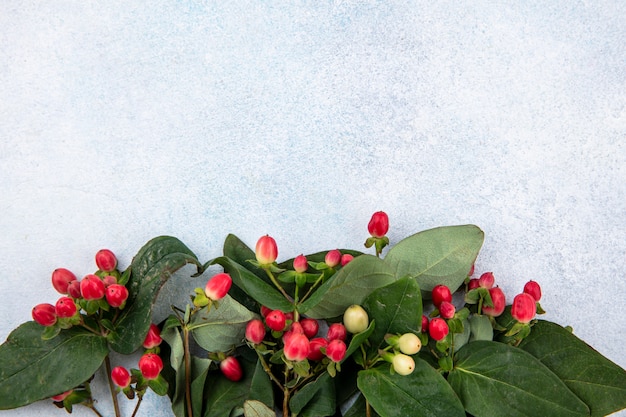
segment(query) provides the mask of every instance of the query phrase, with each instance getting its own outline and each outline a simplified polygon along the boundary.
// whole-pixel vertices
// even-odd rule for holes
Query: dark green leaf
[[[126,306],[115,323],[116,329],[109,337],[111,348],[120,353],[130,354],[140,347],[150,326],[152,306],[162,285],[168,280],[173,273],[187,264],[197,265],[199,274],[202,269],[195,255],[184,244],[174,237],[162,236],[150,240],[134,257],[130,267],[131,271],[131,277],[128,284],[129,296]]]
[[[346,308],[353,304],[360,304],[374,290],[394,282],[396,279],[388,265],[377,257],[369,255],[361,255],[353,260],[331,277],[314,292],[312,296],[303,303],[299,309],[301,313],[305,313],[310,317],[319,319],[335,317],[343,314]]]
[[[461,225],[435,228],[417,233],[404,239],[391,248],[384,259],[391,267],[397,277],[408,275],[415,277],[423,291],[431,291],[434,286],[440,284],[447,285],[453,293],[464,281],[482,246],[484,235],[483,231],[474,225]]]
[[[536,358],[521,349],[497,342],[483,341],[476,341],[468,344],[457,353],[454,368],[448,375],[448,381],[460,398],[469,413],[475,415],[534,416],[569,417],[589,415],[589,409],[561,380]]]
[[[606,358],[570,332],[557,324],[546,321],[540,320],[532,328],[530,335],[521,342],[520,347],[537,358],[550,369],[579,397],[589,406],[592,416],[603,416],[613,413],[626,407],[626,371]]]
[[[343,362],[355,352],[371,335],[374,332],[376,321],[372,319],[367,329],[362,332],[356,334],[352,337],[348,346],[346,352]]]
[[[424,416],[435,417],[455,417],[459,416],[465,417],[463,406],[445,379],[434,369],[421,359],[414,357],[416,366],[414,372],[406,376],[390,373],[390,365],[386,364],[376,368],[360,371],[358,375],[358,387],[374,409],[383,417],[402,416],[420,417]]]
[[[26,322],[14,330],[0,347],[0,409],[9,409],[19,407],[63,392],[73,388],[89,379],[101,365],[108,352],[105,338],[76,327],[62,332],[55,338],[48,340],[41,340],[44,327],[34,322]]]
[[[325,372],[314,381],[307,384],[302,388],[290,399],[289,406],[291,412],[304,417],[327,416],[334,415],[336,410],[336,403],[334,379],[330,377],[328,373]]]

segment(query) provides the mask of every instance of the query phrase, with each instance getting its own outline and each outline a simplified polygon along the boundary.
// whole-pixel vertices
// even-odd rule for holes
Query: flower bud
[[[428,332],[429,324],[429,320],[428,316],[424,315],[422,315],[421,326],[421,331],[422,333],[426,333]]]
[[[433,318],[429,324],[429,335],[436,341],[441,341],[447,336],[449,332],[449,328],[445,320],[440,318]]]
[[[98,268],[103,271],[108,272],[114,271],[117,265],[117,259],[113,252],[107,249],[102,249],[97,252],[95,256],[95,261]]]
[[[277,244],[273,238],[268,235],[264,235],[257,242],[255,250],[255,255],[258,262],[262,265],[269,265],[276,261],[278,254]]]
[[[129,294],[128,290],[125,286],[118,284],[112,284],[105,289],[106,300],[111,307],[117,308],[123,306],[128,298]]]
[[[32,317],[34,321],[41,325],[46,327],[54,325],[56,323],[57,319],[56,311],[54,306],[48,303],[43,303],[35,306],[32,310]]]
[[[354,256],[350,254],[342,254],[341,261],[341,266],[343,267],[354,259]]]
[[[157,354],[153,353],[145,353],[140,359],[138,365],[141,372],[144,378],[149,380],[156,379],[159,375],[163,368],[163,363],[161,358]]]
[[[308,338],[312,338],[316,336],[318,332],[319,328],[319,324],[317,320],[308,318],[300,320],[300,324],[302,327],[304,333]]]
[[[292,334],[292,335],[284,341],[284,354],[287,360],[294,361],[301,361],[307,358],[310,351],[310,344],[308,338],[303,334]]]
[[[493,287],[495,280],[494,276],[492,272],[485,272],[480,276],[479,281],[479,285],[480,287],[489,289]]]
[[[98,276],[93,274],[89,274],[83,278],[80,282],[80,288],[82,297],[87,300],[97,300],[102,298],[105,294],[105,286],[102,280]]]
[[[59,268],[52,272],[52,284],[56,291],[64,295],[68,294],[68,285],[73,281],[77,280],[76,276],[69,270],[64,268]]]
[[[535,317],[536,311],[536,301],[530,294],[522,293],[515,296],[511,309],[511,314],[518,322],[523,323],[528,323]]]
[[[344,358],[346,353],[347,347],[344,341],[336,339],[329,342],[326,348],[326,355],[331,361],[336,362],[341,362]]]
[[[432,290],[432,302],[438,309],[442,301],[452,302],[452,295],[448,287],[440,284],[435,286]]]
[[[240,380],[243,376],[243,372],[240,363],[235,357],[231,356],[220,362],[220,369],[223,375],[228,379],[235,382]]]
[[[345,341],[347,336],[347,333],[346,328],[343,324],[339,323],[334,323],[329,326],[327,333],[327,337],[328,341],[331,341],[337,339]]]
[[[245,335],[246,339],[250,342],[254,344],[259,344],[263,342],[266,332],[265,327],[262,321],[258,319],[253,319],[248,322],[246,326]]]
[[[284,331],[286,323],[286,319],[285,315],[282,311],[278,310],[273,310],[265,317],[265,321],[267,325],[271,330],[276,331]]]
[[[532,280],[528,282],[527,282],[524,287],[523,292],[528,294],[532,296],[535,300],[536,302],[540,301],[542,294],[540,285],[536,282]]]
[[[367,329],[369,322],[369,318],[367,313],[361,306],[357,305],[352,305],[346,309],[343,316],[343,322],[345,326],[347,331],[354,334],[359,333]]]
[[[325,357],[324,353],[321,352],[321,348],[326,348],[328,345],[328,341],[323,338],[320,337],[310,340],[310,350],[308,356],[307,354],[307,359],[315,361],[319,361]]]
[[[294,258],[293,265],[294,270],[299,273],[305,273],[308,268],[307,258],[303,255],[301,254]]]
[[[446,301],[442,301],[439,307],[440,316],[445,319],[450,319],[454,317],[456,311],[455,306],[451,303]]]
[[[500,316],[503,312],[505,308],[506,301],[505,300],[505,296],[502,290],[498,287],[493,287],[489,289],[489,293],[493,304],[493,307],[482,305],[482,313],[489,316],[496,317]]]
[[[74,299],[78,299],[82,297],[82,296],[80,288],[80,282],[76,280],[77,281],[73,281],[68,284],[68,295]]]
[[[73,393],[73,389],[68,390],[60,394],[50,397],[54,402],[60,402],[62,401],[71,394]]]
[[[422,345],[421,341],[419,337],[413,333],[405,333],[399,337],[397,343],[399,350],[403,353],[407,355],[411,355],[415,354],[420,351]]]
[[[128,387],[131,381],[131,377],[129,371],[125,368],[121,366],[116,366],[118,367],[113,368],[111,372],[111,379],[115,385],[123,389]]]
[[[232,279],[229,274],[225,273],[221,273],[212,277],[207,283],[205,287],[205,293],[207,297],[214,301],[219,300],[225,296],[228,292],[232,284]]]
[[[150,326],[142,345],[146,349],[152,349],[160,345],[162,341],[162,339],[160,335],[160,331],[159,327],[152,323]]]
[[[60,318],[66,318],[73,317],[77,312],[77,307],[72,298],[68,297],[60,297],[56,303],[55,308],[56,315]]]
[[[329,267],[333,268],[338,265],[340,264],[342,255],[340,251],[336,249],[329,251],[325,256],[325,261],[324,261]]]
[[[395,372],[401,375],[405,376],[410,374],[414,371],[415,367],[415,363],[412,357],[404,354],[397,354],[393,357],[392,366]]]
[[[373,214],[368,225],[368,231],[370,235],[376,238],[381,238],[385,236],[388,231],[389,227],[389,221],[388,216],[384,211],[380,211]]]

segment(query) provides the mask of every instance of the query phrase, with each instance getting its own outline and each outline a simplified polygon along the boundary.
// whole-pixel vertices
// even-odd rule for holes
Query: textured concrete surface
[[[0,250],[0,341],[29,316],[33,304],[57,300],[49,281],[52,270],[63,265],[80,275],[93,271],[93,254],[104,246],[117,252],[124,266],[148,238],[165,233],[180,237],[203,261],[219,255],[226,234],[235,233],[252,246],[260,235],[269,233],[277,238],[281,258],[334,247],[362,247],[370,214],[383,209],[390,214],[392,243],[416,231],[442,225],[475,223],[487,233],[476,270],[494,272],[498,283],[512,298],[530,278],[543,284],[546,319],[573,326],[577,334],[622,367],[626,366],[626,316],[623,312],[626,290],[626,2],[471,2],[333,1],[276,3],[263,1],[158,1],[43,2],[7,0],[0,2]],[[31,416],[65,415],[44,402],[0,415]],[[139,412],[143,416],[171,416],[167,400],[150,398]],[[194,282],[183,277],[162,296],[182,303]],[[108,406],[105,391],[99,396],[103,410]],[[92,415],[77,408],[74,416]]]

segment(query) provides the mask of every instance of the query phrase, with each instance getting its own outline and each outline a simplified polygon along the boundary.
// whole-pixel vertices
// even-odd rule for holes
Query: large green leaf
[[[464,281],[482,246],[484,238],[484,232],[475,225],[460,225],[435,228],[417,233],[404,239],[391,248],[384,259],[391,267],[397,277],[408,275],[415,277],[423,291],[431,291],[434,286],[440,284],[446,285],[454,292]]]
[[[410,332],[417,334],[421,326],[422,310],[421,294],[419,286],[413,278],[407,276],[393,283],[372,292],[363,302],[363,306],[370,316],[376,323],[375,329],[370,337],[371,346],[376,348],[384,344],[384,338],[387,333],[396,334],[402,334]]]
[[[353,260],[331,277],[314,292],[312,296],[299,307],[300,312],[317,319],[335,317],[343,314],[346,308],[353,304],[360,304],[374,290],[394,282],[396,278],[388,264],[373,255],[361,255]]]
[[[110,347],[119,353],[130,354],[140,347],[151,324],[151,315],[152,307],[160,289],[173,273],[187,264],[195,264],[198,268],[198,274],[203,269],[197,258],[183,243],[176,238],[168,236],[161,236],[151,240],[143,246],[134,258],[131,264],[131,277],[127,286],[129,290],[129,297],[126,307],[122,312],[115,324],[115,329],[109,336]]]
[[[504,415],[512,417],[522,416],[529,417],[533,416],[570,417],[589,415],[589,409],[560,379],[536,358],[524,350],[501,343],[488,341],[477,341],[466,344],[457,354],[454,369],[448,374],[448,381],[461,399],[468,413],[478,416],[500,416]]]
[[[626,371],[605,357],[567,330],[557,324],[541,320],[532,327],[530,335],[521,342],[520,347],[537,358],[550,369],[579,397],[590,407],[592,417],[603,416],[613,413],[626,407]]]
[[[44,327],[34,322],[26,322],[14,330],[0,347],[0,409],[16,408],[63,392],[75,387],[90,378],[101,365],[108,353],[106,339],[78,327],[63,331],[55,338],[46,341],[41,338]]]
[[[418,417],[426,416],[433,417],[465,417],[463,406],[454,392],[446,381],[435,369],[419,358],[415,358],[415,371],[406,377],[398,374],[391,374],[389,364],[359,372],[357,384],[360,390],[378,414],[383,417],[405,416]]]
[[[317,417],[334,415],[336,411],[336,400],[334,380],[326,371],[314,381],[308,383],[302,388],[290,399],[289,406],[292,413],[306,417]]]
[[[192,331],[192,335],[200,347],[210,352],[219,352],[226,351],[237,345],[241,344],[245,336],[245,329],[248,322],[257,316],[228,295],[227,295],[218,302],[218,306],[210,309],[204,308],[192,316],[189,327]]]

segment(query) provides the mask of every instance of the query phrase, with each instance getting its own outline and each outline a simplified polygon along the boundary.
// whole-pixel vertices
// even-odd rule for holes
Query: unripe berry
[[[305,273],[308,268],[307,258],[303,255],[301,254],[294,258],[293,265],[294,270],[299,273]]]
[[[523,323],[528,323],[535,317],[536,311],[536,302],[534,298],[530,295],[526,293],[522,293],[515,296],[511,309],[511,314],[518,322]]]
[[[111,372],[111,379],[115,385],[123,389],[129,387],[131,380],[131,376],[128,370],[122,366],[118,366],[113,368]]]
[[[60,402],[62,401],[71,394],[73,393],[73,389],[71,389],[62,393],[51,397],[51,399],[55,402]]]
[[[108,286],[105,290],[106,299],[108,303],[111,307],[117,308],[124,305],[129,295],[128,289],[124,286],[119,284],[113,284]]]
[[[97,276],[93,274],[89,274],[83,278],[80,282],[80,288],[82,297],[87,300],[97,300],[102,298],[105,294],[105,287],[103,281]]]
[[[258,262],[262,265],[268,265],[273,263],[277,259],[278,253],[277,245],[274,239],[268,235],[264,235],[257,242],[255,249],[255,255]]]
[[[479,286],[485,288],[489,289],[493,287],[495,280],[494,276],[492,272],[485,272],[480,276],[479,281]]]
[[[347,331],[354,334],[359,333],[367,329],[369,322],[369,318],[367,313],[361,306],[357,305],[352,305],[345,310],[343,317],[343,322],[345,326]]]
[[[77,280],[76,276],[70,271],[64,268],[59,268],[52,272],[52,284],[56,291],[57,291],[61,294],[68,294],[68,285],[73,281]]]
[[[278,310],[273,310],[265,317],[265,321],[267,325],[271,330],[276,331],[284,331],[286,323],[286,319],[285,315],[282,311]]]
[[[113,252],[107,249],[102,249],[97,252],[95,256],[95,261],[98,268],[103,271],[108,272],[114,271],[117,265],[117,259]]]
[[[225,273],[219,273],[209,279],[205,287],[205,293],[207,297],[214,301],[219,300],[225,296],[228,292],[232,284],[232,279],[229,274]]]
[[[220,362],[220,369],[223,375],[228,379],[235,382],[240,380],[243,376],[243,372],[240,363],[235,357],[231,356]]]
[[[74,299],[78,299],[82,297],[81,291],[80,288],[80,282],[78,281],[73,281],[69,283],[68,288],[68,295]]]
[[[325,338],[318,337],[310,340],[310,350],[308,356],[307,354],[307,359],[315,361],[319,361],[325,357],[324,353],[321,352],[321,348],[325,348],[328,344],[328,342]]]
[[[145,353],[140,359],[138,365],[141,372],[144,378],[149,380],[156,379],[159,375],[163,368],[163,363],[161,358],[157,354],[151,353]]]
[[[342,254],[341,261],[341,266],[343,267],[354,259],[354,256],[350,254]]]
[[[445,319],[450,319],[454,317],[456,311],[455,306],[451,303],[446,301],[442,301],[439,307],[440,316]]]
[[[336,362],[341,362],[344,358],[346,353],[347,347],[344,341],[336,339],[329,342],[326,348],[326,355],[331,361]]]
[[[312,338],[316,336],[318,332],[319,328],[319,324],[317,320],[308,318],[300,320],[300,324],[302,327],[304,333],[308,338]]]
[[[419,337],[413,333],[405,333],[399,337],[398,342],[398,346],[401,352],[407,355],[411,355],[415,354],[420,351],[422,345],[421,341]]]
[[[388,231],[389,227],[389,221],[388,216],[384,211],[380,211],[373,214],[368,224],[368,231],[370,235],[376,238],[381,238],[385,236]]]
[[[343,324],[339,323],[334,323],[329,326],[327,333],[327,337],[328,341],[331,341],[337,339],[345,341],[347,336],[347,333],[346,328]]]
[[[496,317],[500,316],[503,312],[506,304],[504,292],[498,287],[493,287],[489,289],[489,293],[493,304],[493,307],[482,305],[482,313],[489,316]]]
[[[46,327],[54,325],[56,323],[57,319],[56,311],[54,306],[48,303],[43,303],[35,306],[32,310],[32,317],[34,321],[41,325]]]
[[[56,315],[60,318],[66,318],[73,317],[77,311],[77,307],[72,298],[68,297],[60,297],[56,303],[55,308]]]
[[[266,333],[265,326],[261,320],[257,319],[253,319],[248,322],[246,326],[245,335],[246,339],[250,342],[254,344],[259,344],[263,342]]]
[[[325,261],[324,261],[329,267],[333,268],[336,266],[340,264],[342,255],[340,251],[336,249],[329,251],[325,256]]]
[[[393,358],[392,365],[395,372],[401,375],[405,376],[410,374],[414,371],[415,367],[415,363],[412,357],[404,354],[396,354]]]
[[[447,336],[449,332],[449,328],[445,320],[440,318],[434,318],[430,321],[429,328],[429,335],[436,341],[441,341]]]
[[[438,309],[442,301],[452,302],[452,295],[448,287],[440,284],[435,286],[432,291],[432,302]]]
[[[524,287],[523,292],[528,294],[532,296],[535,300],[536,302],[540,301],[542,294],[541,288],[539,284],[537,282],[530,280],[532,281],[527,282]]]
[[[429,324],[429,320],[428,316],[424,315],[422,315],[421,326],[421,331],[422,333],[426,333],[428,332]]]
[[[284,353],[287,360],[294,361],[301,361],[307,358],[310,351],[310,344],[308,338],[303,334],[296,333],[298,334],[292,334],[288,339],[284,340]]]
[[[146,349],[150,349],[154,348],[158,346],[162,343],[162,338],[160,335],[160,330],[153,322],[150,326],[142,345]]]

